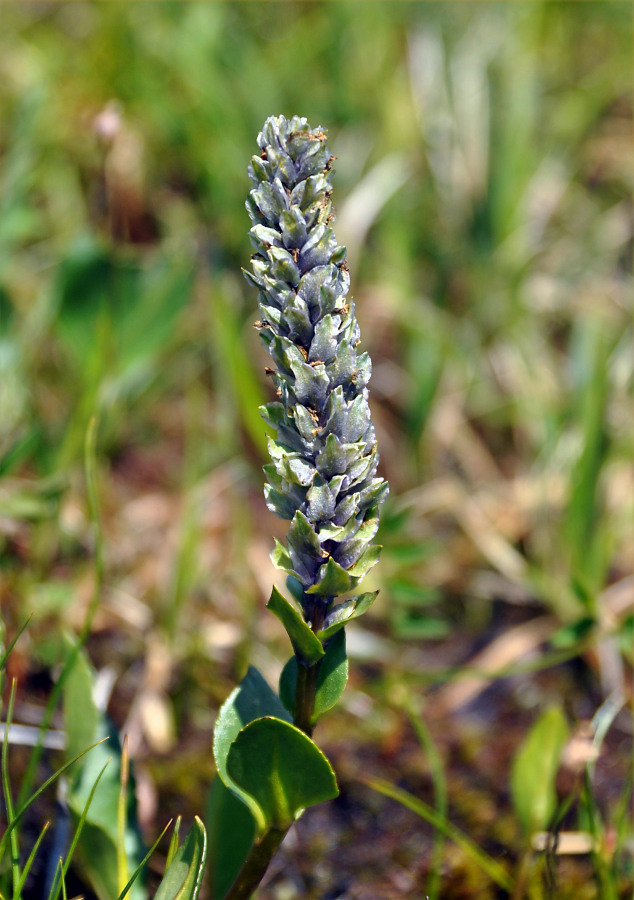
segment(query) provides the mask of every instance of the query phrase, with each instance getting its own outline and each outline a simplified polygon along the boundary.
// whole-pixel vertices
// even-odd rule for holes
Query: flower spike
[[[378,559],[378,547],[372,543],[378,527],[378,506],[389,492],[387,482],[376,474],[379,456],[367,398],[371,364],[368,353],[358,351],[360,336],[352,300],[348,297],[349,277],[345,262],[345,247],[338,246],[332,227],[330,170],[332,161],[324,128],[311,128],[305,118],[268,117],[258,138],[261,154],[253,157],[248,171],[253,185],[246,204],[253,226],[249,232],[255,251],[247,278],[258,289],[260,317],[257,328],[276,366],[272,373],[278,400],[261,408],[264,419],[276,429],[276,439],[269,442],[271,461],[266,467],[265,497],[269,510],[290,521],[286,549],[279,544],[273,555],[276,565],[286,571],[308,621],[314,616],[316,604],[321,607],[319,618],[322,622],[335,597],[355,588]]]

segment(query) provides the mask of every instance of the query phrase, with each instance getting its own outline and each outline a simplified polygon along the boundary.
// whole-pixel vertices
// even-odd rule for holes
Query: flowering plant
[[[359,351],[360,334],[349,289],[344,247],[338,246],[332,228],[330,169],[332,161],[323,128],[312,129],[304,118],[269,117],[258,137],[260,154],[253,157],[248,171],[253,185],[246,204],[253,224],[250,234],[255,251],[247,278],[258,290],[260,319],[256,324],[276,367],[271,373],[278,399],[261,408],[264,417],[277,433],[269,442],[271,462],[265,466],[267,506],[290,523],[286,546],[277,541],[272,559],[285,574],[290,600],[274,587],[268,605],[287,630],[295,653],[281,674],[279,698],[253,667],[222,707],[215,732],[214,751],[219,777],[215,784],[217,808],[231,806],[244,824],[239,834],[244,850],[233,862],[235,880],[223,894],[228,868],[217,864],[222,882],[215,894],[228,900],[250,897],[289,827],[305,808],[338,794],[332,766],[311,738],[316,719],[335,704],[348,680],[344,625],[368,609],[377,592],[339,598],[355,590],[378,559],[380,547],[373,542],[378,526],[378,506],[387,494],[387,483],[377,475],[378,451],[368,403],[369,355]]]

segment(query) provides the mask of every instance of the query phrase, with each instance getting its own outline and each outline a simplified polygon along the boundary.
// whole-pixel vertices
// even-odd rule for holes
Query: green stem
[[[224,900],[248,900],[262,880],[271,860],[277,851],[288,830],[272,828],[264,834],[260,841],[254,844],[234,883],[226,895]]]
[[[308,667],[303,660],[296,655],[298,669],[294,715],[294,724],[312,738],[314,708],[321,660]],[[323,627],[326,611],[332,600],[325,602],[321,601],[306,606],[306,615],[311,624],[312,631],[316,633]],[[309,595],[304,595],[306,600]]]
[[[314,711],[317,684],[320,665],[321,660],[308,668],[298,660],[298,668],[294,718],[294,724],[310,737],[312,737],[313,726],[312,719]]]

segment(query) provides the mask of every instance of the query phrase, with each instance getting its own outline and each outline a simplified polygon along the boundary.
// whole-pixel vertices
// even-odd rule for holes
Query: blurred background
[[[0,13],[0,590],[8,635],[32,612],[32,623],[11,657],[10,671],[20,677],[16,719],[37,718],[72,635],[82,628],[94,587],[95,530],[91,522],[83,462],[88,422],[97,416],[97,492],[103,527],[104,580],[88,646],[91,661],[113,687],[108,711],[130,738],[144,835],[152,840],[172,814],[199,812],[213,769],[211,735],[217,709],[251,661],[274,683],[290,651],[280,624],[263,609],[276,573],[267,555],[287,526],[267,512],[262,495],[265,429],[256,408],[271,395],[256,331],[256,297],[239,272],[248,263],[247,166],[265,117],[300,114],[327,129],[334,162],[335,233],[346,246],[363,342],[373,360],[371,401],[390,498],[382,512],[383,557],[364,589],[382,589],[373,611],[348,629],[351,680],[339,708],[320,724],[317,739],[334,761],[343,796],[303,817],[275,865],[261,898],[413,898],[425,895],[437,848],[431,825],[360,783],[359,775],[381,777],[440,808],[439,782],[452,820],[496,858],[518,859],[523,843],[509,787],[511,765],[533,721],[552,704],[561,708],[587,756],[588,724],[611,697],[610,728],[595,768],[594,799],[608,835],[630,765],[633,599],[632,262],[632,7],[626,2],[334,2],[3,3]],[[468,856],[448,844],[438,865],[445,898],[502,896]],[[602,891],[591,855],[559,858],[557,898],[619,897]],[[572,792],[580,771],[574,759],[558,778],[560,797]]]

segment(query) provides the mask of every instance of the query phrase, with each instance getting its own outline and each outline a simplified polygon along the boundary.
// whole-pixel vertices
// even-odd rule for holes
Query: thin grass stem
[[[49,728],[60,698],[64,685],[74,666],[77,658],[90,636],[92,624],[100,599],[103,580],[103,538],[96,485],[96,443],[98,423],[94,415],[90,421],[86,435],[85,446],[84,464],[90,515],[94,527],[95,541],[94,590],[79,638],[63,665],[61,672],[53,687],[45,707],[40,726],[41,738],[33,749],[20,788],[17,805],[21,806],[31,791],[36,772],[40,762],[43,750],[43,736]]]
[[[469,837],[425,802],[381,779],[372,778],[360,780],[372,789],[399,803],[418,815],[443,833],[458,846],[490,877],[492,881],[508,892],[512,892],[514,888],[514,882],[505,869],[494,859],[486,853]]]
[[[129,878],[128,861],[125,844],[125,835],[127,823],[127,804],[129,780],[129,757],[127,735],[123,741],[120,770],[120,787],[117,806],[117,846],[116,850],[117,862],[117,887],[119,891],[123,890]]]
[[[9,732],[13,718],[17,681],[13,679],[11,689],[5,725],[5,731],[2,749],[2,780],[5,797],[5,805],[7,816],[7,829],[12,828],[10,837],[11,855],[11,866],[14,896],[18,897],[18,887],[20,880],[19,857],[19,844],[17,830],[13,827],[16,820],[9,777],[8,751],[9,741]]]
[[[31,613],[26,620],[20,627],[15,635],[0,658],[0,673],[5,667],[12,651],[23,632],[25,631],[33,617],[33,613]]]
[[[442,817],[446,819],[448,808],[448,800],[447,783],[441,756],[421,712],[416,710],[412,706],[408,706],[406,710],[411,724],[428,759],[433,787],[435,808]],[[440,829],[436,829],[434,835],[434,846],[432,862],[432,868],[428,890],[429,900],[438,900],[440,889],[441,870],[446,840],[445,834]]]

